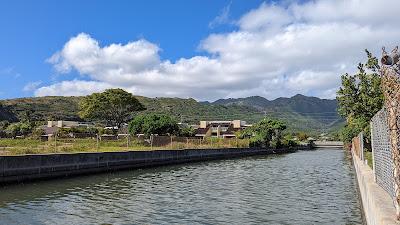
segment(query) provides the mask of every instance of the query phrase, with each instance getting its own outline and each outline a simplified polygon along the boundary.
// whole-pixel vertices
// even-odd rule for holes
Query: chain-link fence
[[[382,109],[372,118],[371,123],[371,143],[373,151],[373,165],[376,181],[376,183],[389,193],[389,195],[393,198],[395,197],[394,180],[393,172],[394,168],[389,132],[389,127],[387,123],[387,113],[385,109]]]
[[[38,140],[30,139],[0,139],[0,155],[31,154],[43,153],[74,152],[119,151],[140,150],[167,150],[190,149],[230,148],[245,148],[249,147],[249,139],[238,139],[234,138],[230,139],[212,138],[179,137],[171,136],[150,136],[150,137],[127,135],[105,135],[83,138],[78,138],[75,136],[68,136],[60,135],[58,136],[54,136],[47,139]]]

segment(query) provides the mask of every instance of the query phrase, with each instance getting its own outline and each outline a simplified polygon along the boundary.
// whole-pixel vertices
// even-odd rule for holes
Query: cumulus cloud
[[[282,96],[291,96],[298,93],[327,98],[333,98],[340,83],[340,74],[355,71],[357,63],[366,59],[363,51],[366,47],[378,55],[381,46],[395,46],[400,38],[400,29],[396,28],[397,11],[400,7],[400,1],[394,0],[377,1],[373,0],[317,0],[303,3],[290,3],[283,5],[276,3],[263,3],[257,8],[250,11],[236,21],[237,29],[231,32],[211,34],[199,43],[199,48],[209,54],[187,58],[182,58],[175,61],[161,60],[159,55],[160,47],[143,39],[123,44],[113,44],[102,47],[97,40],[87,34],[82,33],[70,39],[61,50],[48,59],[59,73],[68,73],[72,70],[78,71],[87,81],[77,80],[65,81],[37,89],[35,95],[82,95],[112,87],[120,87],[140,95],[157,96],[193,97],[203,101],[229,97],[243,97],[251,95],[260,95],[270,99]]]
[[[112,87],[113,86],[106,83],[94,81],[71,80],[73,81],[64,81],[48,86],[38,88],[35,92],[35,96],[57,96],[61,94],[67,96],[81,96],[90,94],[94,92],[100,92],[104,91],[104,90]]]

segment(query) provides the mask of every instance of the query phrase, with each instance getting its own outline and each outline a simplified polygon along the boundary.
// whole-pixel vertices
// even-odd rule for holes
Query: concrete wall
[[[356,173],[357,177],[358,185],[361,197],[365,217],[368,225],[393,225],[397,224],[395,208],[392,200],[389,194],[382,188],[375,183],[372,169],[353,154],[353,160]]]
[[[124,169],[146,167],[171,164],[229,158],[256,155],[294,152],[294,149],[288,150],[277,150],[253,149],[244,148],[240,149],[235,148],[231,149],[212,149],[174,150],[144,151],[113,152],[95,153],[57,154],[35,155],[13,156],[4,156],[0,157],[0,184],[29,181],[39,179],[44,179],[102,172]]]

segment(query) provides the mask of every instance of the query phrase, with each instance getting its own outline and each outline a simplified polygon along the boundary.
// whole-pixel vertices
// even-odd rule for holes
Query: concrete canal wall
[[[389,194],[375,182],[373,172],[371,168],[362,161],[355,155],[353,153],[353,161],[357,177],[358,185],[361,197],[365,218],[368,225],[400,225],[396,221],[396,213],[394,205],[392,200]]]
[[[125,169],[139,168],[180,163],[239,157],[257,155],[276,154],[293,152],[299,149],[286,149],[274,150],[260,149],[238,148],[230,149],[200,149],[178,150],[137,151],[117,152],[87,153],[63,154],[28,155],[18,156],[0,156],[0,184],[21,182],[39,179],[45,179],[95,173]]]

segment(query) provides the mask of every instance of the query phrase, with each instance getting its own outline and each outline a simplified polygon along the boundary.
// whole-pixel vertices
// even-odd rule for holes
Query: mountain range
[[[151,98],[140,96],[136,96],[141,103],[145,105],[146,110],[139,113],[147,113],[152,112],[163,113],[167,113],[175,117],[179,121],[194,124],[199,122],[199,120],[229,120],[238,119],[245,120],[250,123],[255,123],[266,116],[283,120],[287,123],[289,129],[295,131],[302,130],[310,132],[327,132],[334,130],[343,125],[343,121],[337,112],[337,100],[322,99],[315,97],[310,97],[299,94],[289,98],[280,97],[274,100],[269,100],[263,97],[258,96],[254,96],[243,98],[238,98],[220,99],[213,102],[199,102],[193,99],[171,98]],[[71,97],[49,96],[47,97],[40,97],[9,99],[0,101],[0,121],[5,120],[13,122],[28,118],[33,121],[60,120],[82,120],[78,115],[78,103],[82,97]]]

